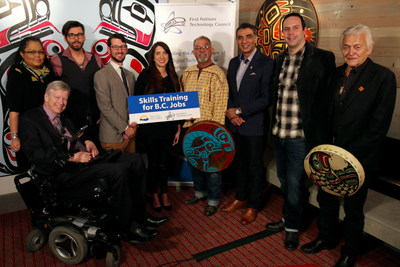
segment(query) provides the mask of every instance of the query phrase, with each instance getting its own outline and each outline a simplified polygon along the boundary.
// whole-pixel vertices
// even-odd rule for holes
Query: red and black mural
[[[258,35],[258,46],[261,51],[272,58],[274,58],[285,49],[285,43],[282,34],[282,23],[283,17],[287,14],[294,12],[298,13],[303,16],[307,27],[306,40],[316,47],[318,39],[318,18],[314,6],[310,0],[266,0],[261,7],[258,14],[255,25],[259,28]]]
[[[114,0],[88,1],[71,0],[67,1],[47,0],[0,0],[0,99],[1,103],[0,118],[0,132],[2,136],[0,159],[0,176],[16,172],[16,161],[15,154],[10,149],[11,139],[8,121],[9,112],[6,97],[7,72],[14,61],[15,54],[22,39],[28,36],[37,36],[42,40],[46,55],[50,57],[63,51],[67,46],[61,33],[62,25],[69,20],[79,20],[86,26],[86,36],[85,49],[99,55],[105,64],[109,62],[110,56],[107,51],[107,38],[114,33],[120,33],[125,35],[129,46],[128,53],[125,63],[138,75],[147,64],[144,54],[152,47],[155,34],[155,20],[154,3],[158,3],[158,0]]]

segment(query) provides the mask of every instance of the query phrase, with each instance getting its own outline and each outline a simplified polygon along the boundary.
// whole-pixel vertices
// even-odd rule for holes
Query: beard
[[[207,62],[209,58],[209,54],[207,53],[199,53],[197,58],[199,63],[203,63]],[[204,55],[204,57],[200,57],[203,55]]]
[[[125,55],[122,59],[118,59],[117,57],[111,55],[111,57],[115,62],[119,63],[123,63],[124,59],[125,61]]]

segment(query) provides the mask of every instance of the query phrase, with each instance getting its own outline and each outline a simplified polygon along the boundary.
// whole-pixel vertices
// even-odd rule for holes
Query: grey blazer
[[[94,87],[96,94],[97,103],[101,113],[100,115],[99,138],[100,142],[111,143],[121,143],[123,140],[123,134],[128,124],[129,118],[129,114],[127,100],[128,95],[122,80],[117,72],[111,64],[109,64],[97,72],[94,77]],[[135,78],[133,73],[124,68],[129,89],[129,95],[132,96],[134,92]]]

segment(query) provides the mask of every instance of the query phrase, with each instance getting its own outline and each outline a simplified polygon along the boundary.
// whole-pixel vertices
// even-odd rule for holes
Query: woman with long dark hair
[[[6,93],[10,110],[9,115],[9,122],[11,137],[11,142],[10,149],[17,154],[18,172],[26,170],[29,166],[25,157],[19,152],[21,148],[20,141],[18,134],[18,130],[19,116],[26,111],[43,104],[45,89],[48,83],[55,79],[52,72],[44,51],[43,46],[39,38],[30,36],[21,41],[15,59],[14,63],[11,67],[9,73],[6,88]]]
[[[153,201],[152,206],[153,210],[157,211],[161,211],[161,207],[167,210],[171,210],[171,205],[168,199],[167,188],[168,190],[168,182],[167,163],[171,148],[179,142],[180,128],[180,123],[173,121],[167,122],[153,123],[141,125],[138,131],[139,141],[141,137],[145,147],[148,158],[148,191],[152,196]],[[135,87],[135,95],[142,95],[168,93],[179,92],[179,81],[174,66],[170,49],[164,42],[158,42],[154,44],[149,53],[149,66],[139,74]],[[158,188],[160,189],[161,199],[158,194]]]

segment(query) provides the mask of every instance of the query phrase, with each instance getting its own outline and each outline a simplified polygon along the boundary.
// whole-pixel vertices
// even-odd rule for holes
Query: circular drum
[[[235,150],[235,146],[234,141],[229,131],[225,126],[213,121],[201,121],[191,126],[185,135],[183,141],[183,151],[189,163],[200,171],[212,173],[221,171],[228,167],[234,158]]]
[[[307,174],[318,186],[328,193],[339,196],[349,196],[357,192],[364,182],[365,176],[364,170],[360,162],[350,153],[344,149],[333,145],[319,145],[311,150],[304,160],[304,167]]]

